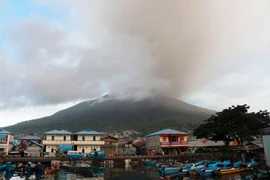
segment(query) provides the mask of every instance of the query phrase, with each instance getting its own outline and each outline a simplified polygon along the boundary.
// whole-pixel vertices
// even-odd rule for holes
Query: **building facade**
[[[45,152],[46,154],[55,152],[56,150],[60,149],[60,151],[65,153],[70,150],[78,151],[87,154],[91,152],[96,150],[100,150],[100,146],[104,145],[104,141],[100,140],[103,135],[103,134],[89,129],[75,133],[70,132],[59,128],[55,130],[54,130],[44,133],[45,137],[43,141],[43,145],[45,146]]]
[[[7,155],[10,150],[11,150],[13,146],[14,136],[11,132],[9,132],[1,128],[0,129],[0,153],[5,153]]]
[[[101,141],[101,137],[105,135],[104,134],[99,132],[94,131],[90,129],[86,129],[86,130],[75,133],[73,137],[74,150],[87,154],[88,154],[94,151],[99,151],[101,148],[105,143],[104,141]]]
[[[70,150],[72,150],[72,133],[68,131],[58,128],[58,129],[47,132],[44,133],[45,136],[43,141],[42,142],[44,146],[45,150],[45,153],[52,153],[56,152],[58,148],[63,152]]]
[[[170,129],[166,129],[147,135],[146,140],[146,148],[148,155],[157,154],[173,155],[188,151],[189,144],[187,140],[188,136],[188,133],[183,132]]]

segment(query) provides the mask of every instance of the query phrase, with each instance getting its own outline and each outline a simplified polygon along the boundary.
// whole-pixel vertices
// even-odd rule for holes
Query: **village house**
[[[32,134],[31,134],[24,137],[20,138],[21,143],[20,144],[18,147],[18,149],[21,153],[21,156],[36,157],[42,157],[43,155],[43,150],[44,146],[41,143],[41,138]]]
[[[146,148],[148,155],[161,154],[169,155],[180,154],[180,153],[188,151],[189,144],[187,140],[188,136],[188,133],[170,129],[164,129],[146,136]]]
[[[45,136],[43,141],[42,142],[44,146],[46,155],[53,156],[54,156],[56,151],[58,148],[63,152],[67,152],[68,150],[72,150],[72,133],[68,131],[58,128],[58,129],[47,132],[44,133]]]
[[[43,144],[45,147],[45,151],[47,155],[51,156],[51,154],[57,152],[55,151],[59,149],[61,152],[65,153],[70,150],[78,151],[87,154],[96,150],[100,150],[100,146],[104,145],[104,141],[100,140],[103,135],[103,133],[96,132],[89,129],[75,133],[70,132],[59,128],[55,130],[54,130],[44,133],[45,135],[45,139],[43,140]]]
[[[114,156],[118,154],[118,140],[120,139],[111,136],[108,136],[101,138],[101,141],[104,141],[104,146],[101,147],[104,151],[107,157],[108,156]]]
[[[136,153],[136,148],[133,144],[133,140],[131,139],[119,139],[118,142],[118,155],[135,155]]]
[[[146,153],[146,143],[145,139],[139,138],[138,138],[134,140],[132,144],[133,144],[134,147],[136,147],[136,154],[141,155],[145,155]]]
[[[12,133],[1,128],[0,129],[0,151],[1,155],[7,155],[10,150],[12,149],[13,145],[14,138],[14,134],[12,134]]]
[[[101,141],[101,137],[105,135],[104,134],[99,132],[94,131],[90,129],[86,129],[86,130],[78,132],[73,135],[73,140],[72,144],[74,145],[74,150],[87,154],[91,153],[91,152],[100,150],[102,145],[104,145],[104,141]]]

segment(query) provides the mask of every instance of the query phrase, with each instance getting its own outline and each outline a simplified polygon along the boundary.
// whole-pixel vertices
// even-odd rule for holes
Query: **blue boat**
[[[256,161],[252,161],[248,163],[247,162],[247,167],[250,167],[258,165],[257,164],[257,162]]]
[[[192,170],[191,175],[199,175],[198,171],[196,170],[201,170],[204,166],[206,164],[213,164],[218,162],[219,161],[215,161],[203,160],[204,161],[200,161],[196,163],[192,163],[187,165],[179,170],[178,175],[181,176],[185,176],[190,175],[190,170],[191,172]]]
[[[261,174],[257,174],[258,179],[268,179],[269,178],[268,173],[259,173]],[[247,180],[254,178],[253,177],[253,175],[248,175],[244,178]]]
[[[181,168],[181,167],[169,165],[169,166],[164,167],[160,169],[160,176],[164,177],[170,175],[177,175],[179,171]]]
[[[150,161],[147,160],[143,161],[144,166],[158,167],[157,166],[157,162],[155,161]]]
[[[210,177],[214,175],[214,171],[218,169],[227,169],[232,168],[232,165],[230,160],[228,160],[224,162],[218,162],[207,165],[204,166],[201,170],[199,169],[196,170],[199,172],[200,176],[206,177]],[[235,164],[234,165],[238,166],[239,163],[238,162]]]

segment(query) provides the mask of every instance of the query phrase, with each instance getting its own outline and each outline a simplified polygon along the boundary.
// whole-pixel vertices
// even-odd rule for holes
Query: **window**
[[[4,148],[0,148],[0,152],[4,152]]]
[[[82,136],[82,141],[85,141],[85,136]]]
[[[96,136],[93,136],[93,141],[96,141]]]
[[[64,141],[66,141],[66,136],[63,137]]]
[[[54,149],[51,149],[51,152],[54,152]]]
[[[82,149],[82,153],[85,153],[85,149]]]
[[[53,141],[55,138],[53,134],[52,139]]]
[[[181,141],[184,141],[184,137],[182,135],[180,138]]]
[[[7,140],[6,135],[1,135],[0,138],[0,142],[6,142],[6,138]]]
[[[171,139],[172,137],[172,142],[177,142],[178,141],[178,137],[176,136],[172,136]]]
[[[166,137],[163,137],[163,141],[166,141]]]

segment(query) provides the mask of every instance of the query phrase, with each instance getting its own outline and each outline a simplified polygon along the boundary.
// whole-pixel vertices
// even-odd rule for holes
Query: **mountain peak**
[[[21,133],[39,133],[46,132],[60,127],[72,132],[77,132],[88,127],[94,131],[107,132],[118,131],[132,129],[145,135],[161,129],[170,128],[180,130],[186,132],[198,126],[198,124],[216,112],[209,110],[194,106],[180,100],[164,96],[154,96],[137,100],[133,98],[119,98],[110,94],[107,94],[101,97],[82,102],[76,105],[56,113],[51,116],[45,117],[39,119],[27,121],[11,126],[4,128],[12,132]]]

